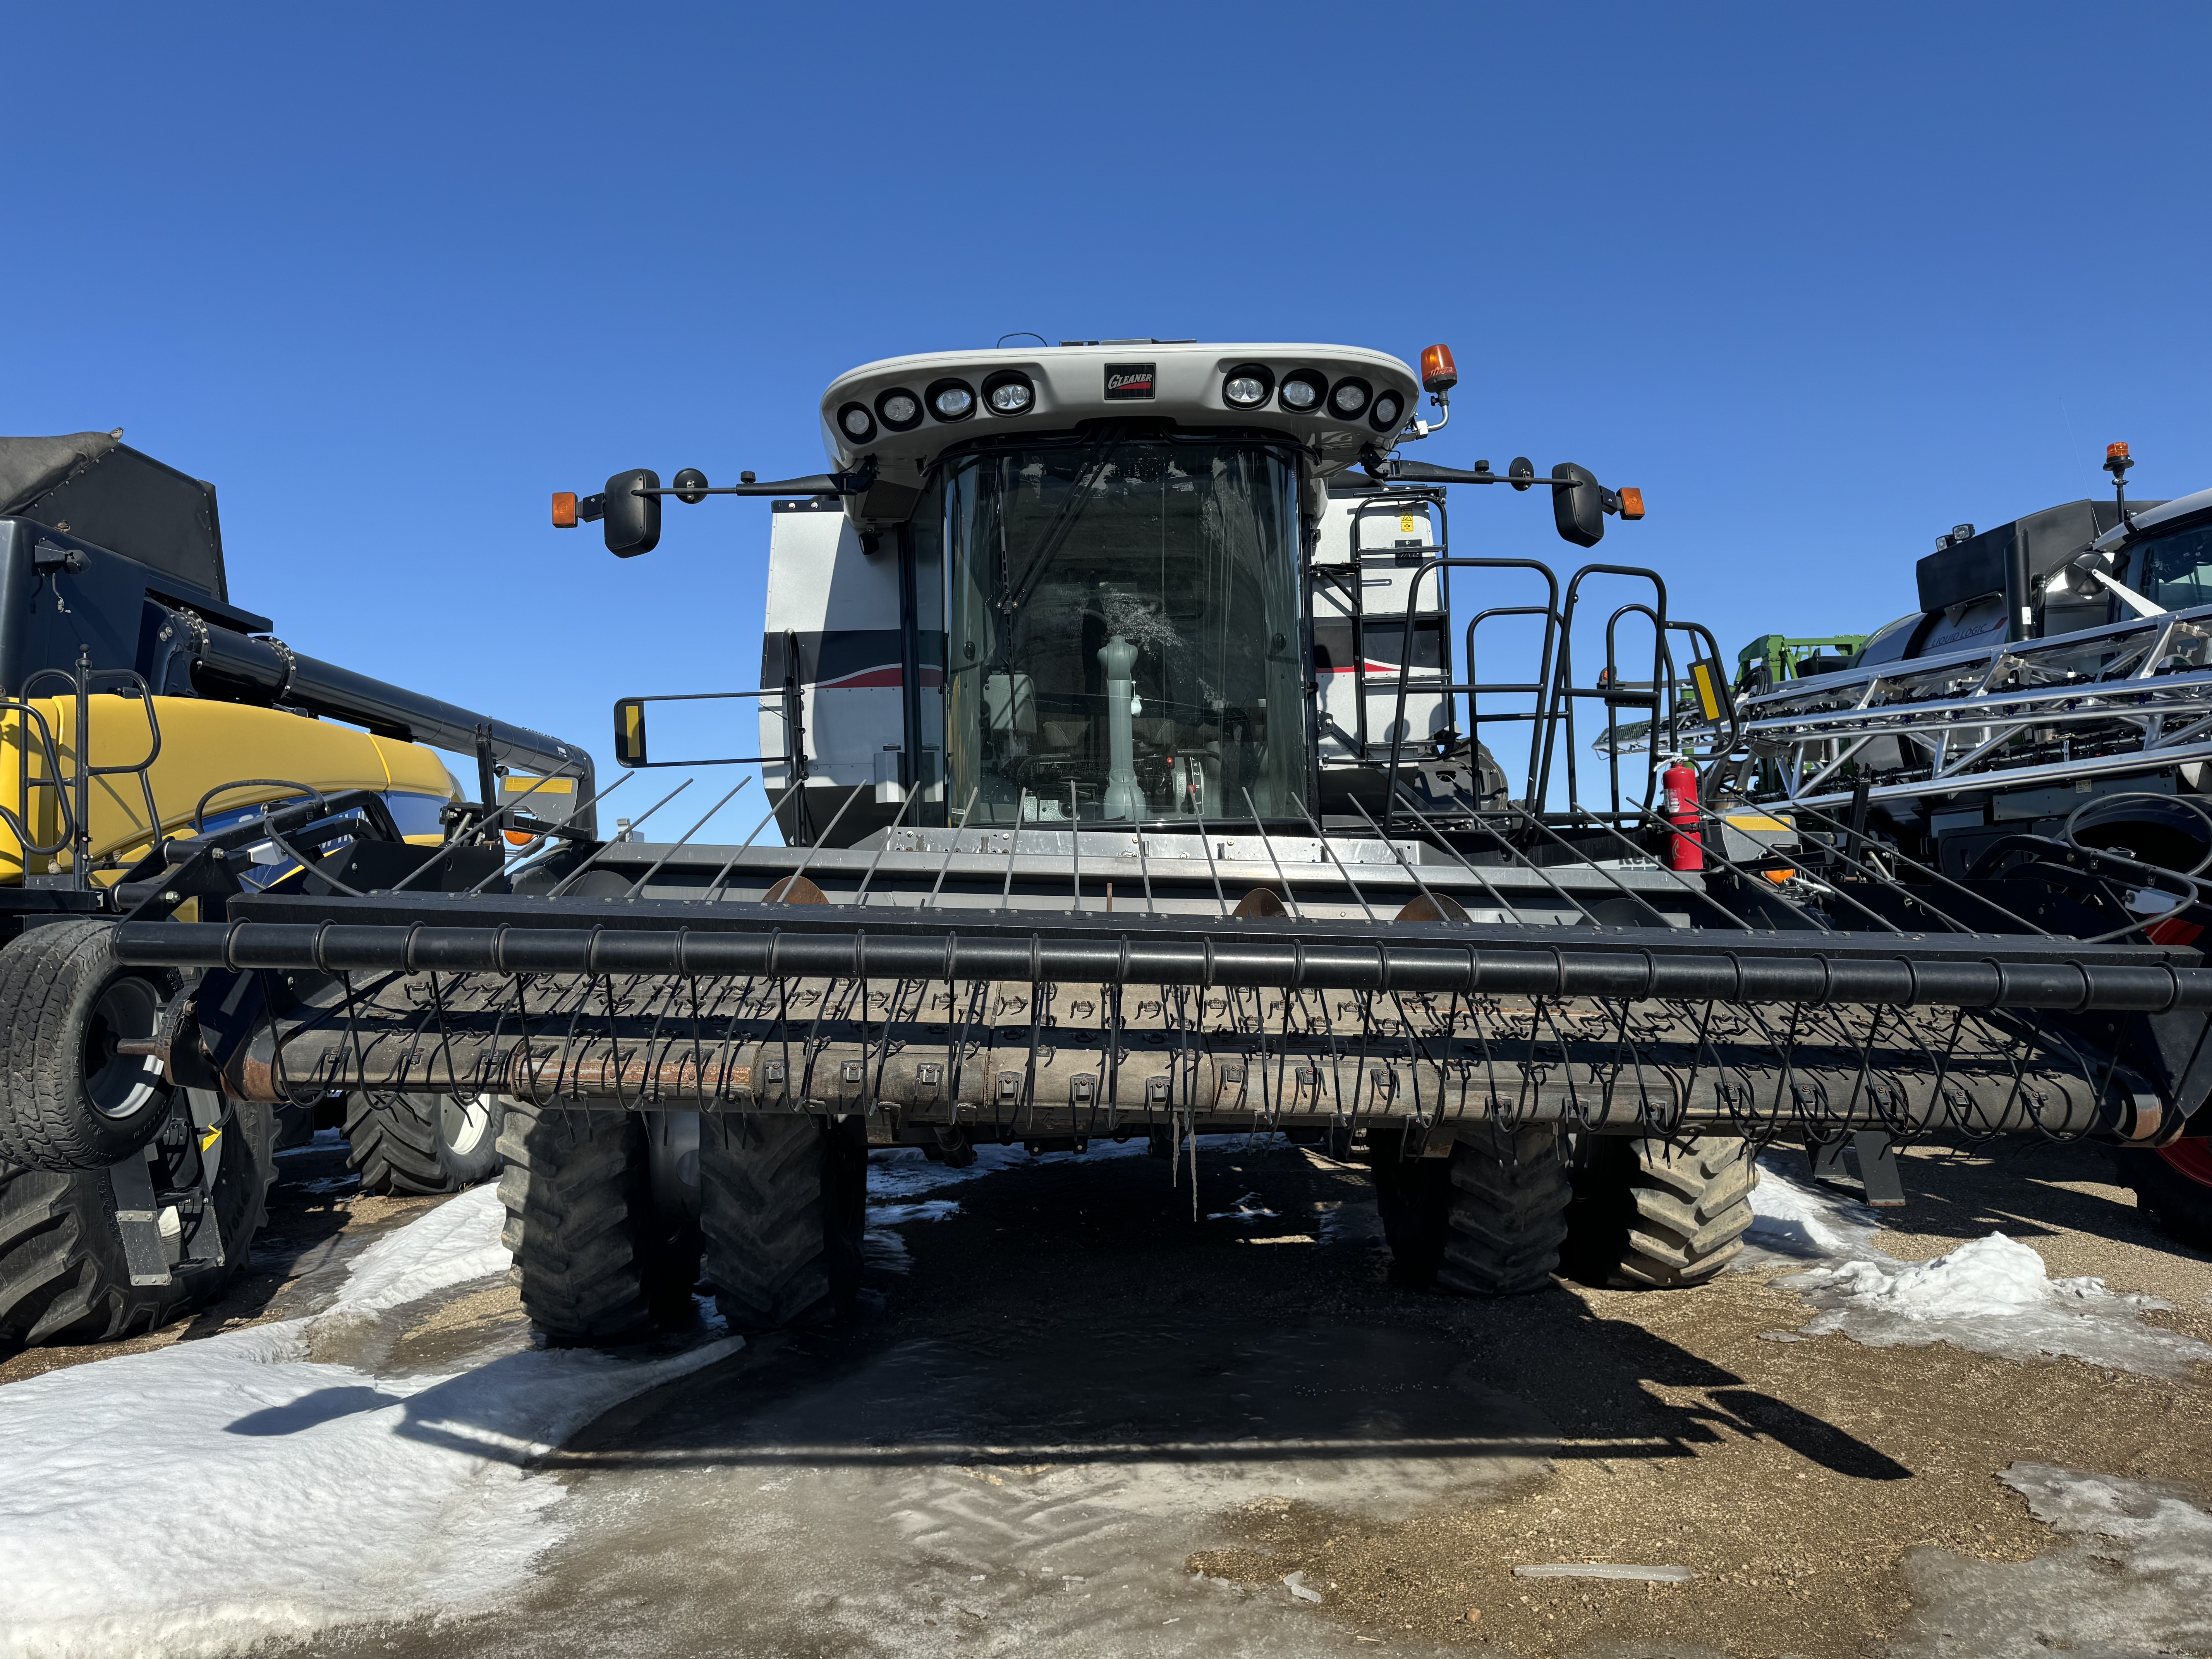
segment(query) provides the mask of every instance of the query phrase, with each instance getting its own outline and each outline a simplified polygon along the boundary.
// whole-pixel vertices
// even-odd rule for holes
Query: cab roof
[[[1300,343],[1208,343],[1141,340],[1069,343],[1054,347],[919,354],[866,363],[836,378],[822,396],[820,414],[824,447],[836,469],[850,469],[872,454],[888,479],[915,480],[945,449],[980,436],[1066,432],[1088,421],[1120,416],[1164,419],[1190,427],[1235,427],[1279,431],[1322,454],[1324,472],[1352,465],[1367,445],[1389,448],[1413,412],[1419,389],[1411,368],[1389,354],[1357,347]],[[1233,372],[1256,368],[1267,392],[1255,403],[1232,405],[1223,392]],[[1032,393],[1025,409],[1006,415],[992,407],[986,389],[1010,380],[1027,380]],[[945,419],[933,403],[939,392],[956,385],[969,394],[965,413]],[[1321,389],[1311,409],[1285,404],[1284,385],[1297,378]],[[1348,416],[1334,406],[1337,390],[1348,385],[1365,389],[1359,408]],[[918,411],[911,421],[897,420],[899,393],[913,399]]]

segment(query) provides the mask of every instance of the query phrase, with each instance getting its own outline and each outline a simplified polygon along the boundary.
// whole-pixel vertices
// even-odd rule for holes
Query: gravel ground
[[[2062,1358],[2022,1363],[1943,1346],[1867,1348],[1838,1334],[1789,1341],[1812,1314],[1775,1262],[1687,1293],[1638,1293],[1572,1285],[1506,1303],[1468,1303],[1388,1286],[1364,1173],[1300,1151],[1207,1154],[1195,1197],[1142,1155],[1051,1161],[941,1189],[958,1212],[877,1237],[866,1309],[840,1328],[772,1340],[606,1414],[541,1468],[568,1489],[538,1573],[501,1614],[319,1638],[319,1655],[477,1655],[1310,1654],[1363,1652],[1830,1658],[2023,1651],[2212,1652],[2197,1580],[2135,1545],[2035,1518],[2018,1465],[2088,1472],[2196,1503],[2212,1492],[2212,1375],[2160,1380]],[[1926,1259],[1997,1229],[2042,1252],[2053,1275],[2092,1274],[2176,1304],[2160,1322],[2212,1340],[2212,1262],[2147,1225],[2097,1150],[2032,1147],[1992,1156],[1914,1152],[1906,1162],[1911,1204],[1875,1242],[1899,1259]],[[284,1205],[266,1272],[179,1337],[311,1305],[351,1243],[431,1203],[353,1202],[327,1191]],[[375,1344],[383,1370],[442,1370],[518,1348],[527,1336],[513,1291],[495,1281],[399,1310]],[[1684,1566],[1684,1584],[1515,1578],[1515,1565],[1591,1561]]]

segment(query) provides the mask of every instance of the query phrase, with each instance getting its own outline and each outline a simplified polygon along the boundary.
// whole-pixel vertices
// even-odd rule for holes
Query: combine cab
[[[1562,538],[1586,549],[1644,504],[1576,465],[1443,467],[1401,455],[1448,420],[1452,365],[1330,346],[1129,341],[890,359],[839,377],[819,409],[831,471],[775,483],[633,471],[553,504],[556,526],[599,521],[617,555],[650,551],[669,495],[775,498],[763,684],[623,697],[614,723],[626,767],[760,763],[770,799],[745,845],[710,847],[641,812],[629,836],[538,842],[466,892],[317,880],[327,820],[311,802],[268,816],[306,859],[299,890],[243,891],[220,844],[178,848],[112,938],[119,961],[203,977],[166,1006],[149,1051],[169,1079],[257,1102],[361,1090],[507,1097],[507,1232],[526,1307],[554,1341],[620,1342],[685,1316],[702,1278],[739,1329],[834,1313],[856,1285],[866,1149],[903,1145],[958,1164],[987,1141],[1064,1148],[1144,1135],[1179,1169],[1206,1132],[1316,1144],[1371,1164],[1400,1279],[1478,1295],[1536,1290],[1561,1263],[1648,1286],[1709,1279],[1741,1248],[1758,1145],[1784,1133],[2091,1136],[2142,1145],[2176,1134],[2212,1085],[2199,1048],[2212,988],[2194,950],[2126,927],[2038,921],[2009,872],[1971,875],[1753,812],[1678,759],[1691,731],[1735,720],[1711,635],[1673,615],[1656,573],[1603,562],[1559,575],[1537,558],[1454,544],[1447,504],[1539,491]],[[745,735],[684,753],[673,722],[720,708]],[[447,855],[510,826],[497,814],[456,834]]]

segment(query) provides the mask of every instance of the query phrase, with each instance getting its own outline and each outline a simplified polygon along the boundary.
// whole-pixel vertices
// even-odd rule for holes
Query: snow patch
[[[1759,1178],[1751,1194],[1755,1219],[1745,1236],[1746,1249],[1735,1265],[1739,1270],[1771,1265],[1782,1260],[1805,1261],[1826,1258],[1889,1259],[1872,1243],[1873,1234],[1883,1224],[1879,1215],[1869,1206],[1794,1176],[1784,1166],[1785,1155],[1769,1152],[1759,1159]]]
[[[501,1240],[506,1214],[495,1184],[485,1184],[465,1192],[369,1246],[356,1258],[339,1297],[326,1314],[368,1315],[385,1311],[461,1283],[506,1273],[512,1258]]]
[[[1208,1212],[1206,1218],[1244,1221],[1278,1217],[1279,1212],[1266,1206],[1260,1194],[1248,1192],[1237,1199],[1231,1209],[1217,1212]]]
[[[2097,1278],[2051,1279],[2038,1252],[1998,1232],[1928,1261],[1900,1264],[1863,1259],[1793,1275],[1781,1281],[1801,1290],[1820,1312],[1803,1330],[1809,1336],[1838,1330],[1869,1346],[1917,1346],[1936,1342],[2018,1359],[2066,1354],[2095,1364],[2167,1377],[2185,1378],[2198,1362],[2212,1361],[2212,1347],[2190,1336],[2144,1324],[2138,1315],[2172,1305],[2150,1297],[2115,1293]]]
[[[871,1156],[868,1167],[868,1192],[871,1201],[907,1199],[1010,1169],[1143,1155],[1149,1150],[1146,1139],[1135,1138],[1122,1143],[1103,1139],[1091,1142],[1086,1152],[1052,1152],[1032,1157],[1021,1144],[975,1146],[975,1160],[963,1169],[929,1160],[919,1148],[904,1148]]]
[[[1323,1200],[1317,1204],[1319,1243],[1325,1245],[1340,1243],[1382,1248],[1386,1243],[1377,1204],[1373,1201]]]
[[[1929,1261],[1900,1262],[1872,1242],[1882,1219],[1866,1206],[1797,1178],[1783,1168],[1784,1155],[1770,1153],[1761,1158],[1761,1178],[1752,1196],[1757,1217],[1738,1267],[1809,1261],[1820,1264],[1776,1281],[1800,1291],[1820,1312],[1797,1335],[1805,1338],[1838,1331],[1869,1346],[1921,1346],[1937,1342],[2019,1360],[2067,1354],[2086,1362],[2154,1376],[2185,1378],[2195,1364],[2212,1360],[2212,1347],[2191,1337],[2145,1324],[2140,1314],[2172,1306],[2154,1297],[2114,1292],[2096,1278],[2051,1279],[2039,1252],[1999,1232],[1974,1240]]]
[[[0,1548],[7,1589],[0,1655],[43,1659],[156,1652],[170,1656],[226,1654],[267,1636],[299,1638],[346,1623],[453,1613],[492,1604],[510,1590],[561,1531],[544,1515],[564,1489],[528,1465],[618,1401],[735,1352],[742,1340],[726,1337],[648,1358],[562,1350],[508,1352],[461,1372],[390,1377],[309,1358],[315,1328],[327,1319],[356,1320],[504,1270],[495,1190],[484,1187],[440,1206],[365,1250],[325,1313],[57,1371],[0,1389],[0,1443],[8,1447],[0,1495]]]
[[[2196,1600],[2212,1598],[2212,1516],[2172,1486],[2071,1471],[2049,1465],[2016,1463],[2002,1473],[2000,1478],[2025,1498],[2036,1518],[2063,1530],[2112,1539],[2136,1547],[2134,1565],[2142,1571],[2184,1575],[2189,1581],[2184,1587]]]
[[[2024,1563],[1984,1561],[1923,1545],[1906,1550],[1900,1566],[1917,1605],[1911,1626],[1892,1645],[1897,1659],[1953,1659],[1954,1655],[2054,1652],[2099,1655],[2204,1652],[2212,1644],[2212,1519],[2187,1489],[2166,1483],[2131,1480],[2038,1464],[2019,1463],[2003,1471],[2000,1478],[2025,1498],[2034,1516],[2060,1531],[2058,1547]]]
[[[866,1217],[871,1226],[880,1227],[897,1226],[917,1221],[943,1221],[960,1212],[959,1200],[939,1199],[901,1204],[892,1203],[869,1205]]]

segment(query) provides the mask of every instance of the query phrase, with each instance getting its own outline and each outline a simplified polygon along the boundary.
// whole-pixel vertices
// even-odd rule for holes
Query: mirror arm
[[[1515,483],[1525,488],[1537,483],[1559,485],[1559,480],[1516,477],[1490,471],[1486,466],[1473,471],[1452,468],[1381,455],[1371,445],[1362,454],[1362,465],[1370,477],[1379,482],[1493,484]],[[1602,508],[1608,515],[1620,513],[1622,502],[1618,492],[1599,485]]]
[[[749,473],[742,475],[745,481],[736,486],[711,487],[705,484],[635,490],[638,495],[678,496],[690,502],[711,495],[744,496],[858,495],[865,494],[877,480],[877,463],[872,454],[852,471],[757,483]]]
[[[1370,477],[1379,482],[1390,482],[1489,484],[1510,482],[1508,477],[1486,471],[1475,471],[1381,456],[1370,447],[1362,455],[1363,466]]]

